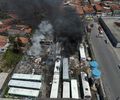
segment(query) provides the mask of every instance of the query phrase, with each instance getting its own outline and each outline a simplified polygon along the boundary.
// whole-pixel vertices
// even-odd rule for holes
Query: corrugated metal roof
[[[27,88],[36,89],[40,89],[41,87],[41,82],[34,82],[28,81],[14,80],[10,80],[8,84],[8,86],[16,87]]]
[[[69,78],[69,67],[68,62],[68,58],[63,58],[63,80],[68,80]]]
[[[25,96],[38,97],[39,95],[39,90],[35,90],[29,89],[18,88],[10,87],[9,91],[8,92],[9,94],[16,95]]]
[[[30,80],[37,81],[41,81],[42,76],[41,75],[37,75],[27,74],[22,74],[14,73],[12,77],[12,79],[16,79],[25,80]]]
[[[70,98],[70,83],[68,82],[63,82],[63,98]]]

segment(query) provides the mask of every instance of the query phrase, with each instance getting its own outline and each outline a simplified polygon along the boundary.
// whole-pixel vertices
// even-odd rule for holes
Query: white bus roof
[[[50,98],[57,98],[58,96],[59,83],[59,77],[61,76],[57,75],[54,75],[53,78],[52,86],[51,89]]]
[[[69,69],[68,58],[63,58],[63,80],[68,80],[69,78]]]
[[[54,73],[59,73],[60,71],[61,64],[61,60],[59,59],[55,61]]]
[[[34,82],[28,81],[14,80],[10,80],[8,84],[8,86],[15,87],[27,88],[36,89],[40,89],[41,87],[41,82]]]
[[[27,74],[22,74],[14,73],[12,77],[12,79],[16,79],[25,80],[30,80],[37,81],[41,81],[42,76],[41,75],[37,75]]]
[[[76,79],[72,79],[71,82],[71,90],[72,98],[79,99],[78,89],[77,80]]]
[[[79,47],[80,57],[82,59],[86,59],[85,49],[83,45]]]
[[[8,92],[9,94],[16,95],[25,96],[38,97],[39,95],[39,90],[35,90],[29,89],[18,88],[10,87],[9,91]]]
[[[63,82],[63,98],[70,98],[70,83],[68,82]]]
[[[86,96],[90,96],[91,98],[91,92],[89,84],[87,78],[87,74],[85,72],[81,72],[81,76],[82,84],[83,89],[84,97]]]

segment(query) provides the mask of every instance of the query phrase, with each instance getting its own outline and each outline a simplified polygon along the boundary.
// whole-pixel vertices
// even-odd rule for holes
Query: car
[[[99,33],[95,36],[98,38],[103,38],[104,35]]]
[[[107,45],[109,43],[107,39],[106,38],[105,42]]]
[[[101,26],[99,26],[98,29],[100,34],[103,34],[103,30]]]
[[[118,68],[120,69],[120,64],[118,64]]]

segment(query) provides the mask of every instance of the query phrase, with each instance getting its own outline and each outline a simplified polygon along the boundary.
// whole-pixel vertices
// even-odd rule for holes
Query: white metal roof
[[[80,99],[79,98],[78,89],[77,80],[76,79],[72,79],[71,82],[71,90],[72,98]]]
[[[41,82],[34,82],[28,81],[14,80],[10,80],[8,84],[8,86],[16,87],[27,88],[36,89],[40,89],[41,87]]]
[[[57,98],[58,96],[59,83],[59,77],[61,76],[57,75],[54,75],[53,78],[52,86],[51,89],[50,98]]]
[[[38,97],[39,93],[39,90],[35,90],[29,89],[18,88],[10,87],[9,91],[8,92],[9,94],[16,95],[25,96]]]
[[[68,82],[63,82],[63,98],[70,98],[70,83]]]
[[[8,73],[0,73],[0,88],[1,90],[5,82],[8,75]]]
[[[60,71],[61,64],[61,60],[59,59],[55,61],[54,73],[59,73]]]
[[[83,45],[82,44],[79,48],[80,56],[80,58],[86,60],[86,58],[85,49]]]
[[[12,77],[12,79],[16,79],[25,80],[30,80],[37,81],[41,81],[42,76],[41,75],[37,75],[27,74],[22,74],[14,73]]]
[[[68,58],[63,58],[63,80],[68,80],[69,78],[69,67],[68,62]]]
[[[82,84],[83,89],[84,97],[86,96],[90,96],[91,98],[91,92],[89,84],[87,78],[88,80],[87,75],[85,72],[81,72],[81,76]]]

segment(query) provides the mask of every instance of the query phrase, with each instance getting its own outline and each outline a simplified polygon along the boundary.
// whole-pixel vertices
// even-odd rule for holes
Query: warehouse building
[[[111,17],[113,18],[109,17],[110,18],[106,17],[107,18],[103,17],[105,18],[100,18],[99,21],[106,34],[114,47],[118,47],[119,49],[120,45],[120,18],[116,17]]]
[[[20,96],[33,97],[38,97],[40,93],[42,85],[41,87],[41,80],[42,76],[41,75],[27,74],[14,73],[11,78],[11,79],[8,84],[9,88],[8,93],[10,95]]]

